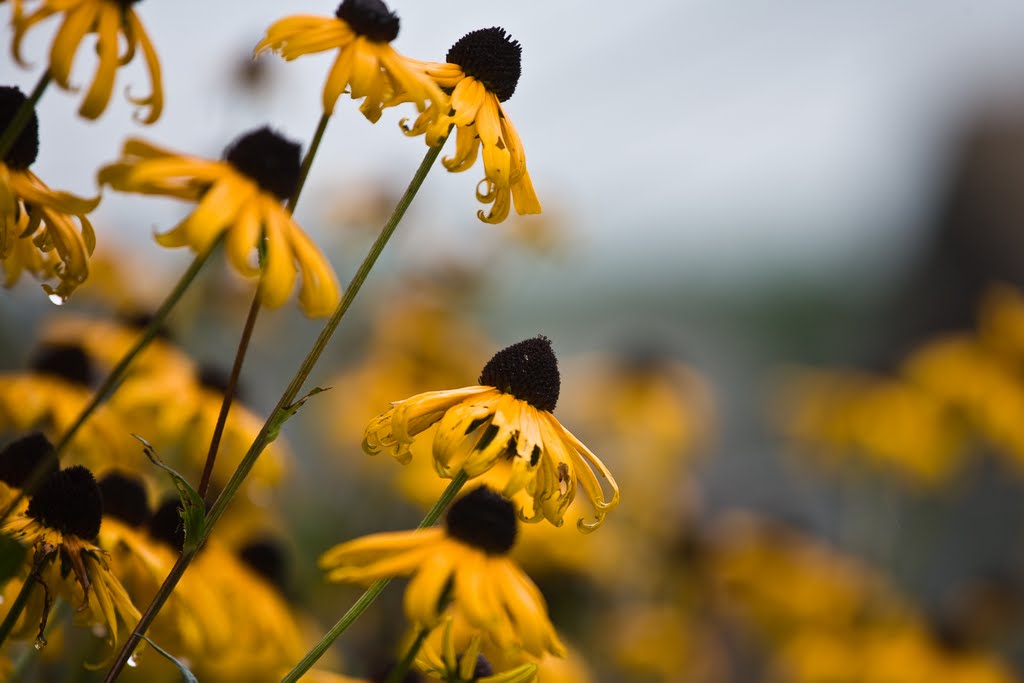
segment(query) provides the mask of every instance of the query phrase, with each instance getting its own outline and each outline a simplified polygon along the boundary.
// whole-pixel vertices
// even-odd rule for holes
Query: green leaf
[[[198,683],[198,679],[183,663],[157,645],[148,636],[142,635],[143,639],[147,641],[151,647],[175,665],[181,674],[183,679],[187,683]]]
[[[4,536],[0,538],[0,589],[4,586],[9,579],[14,577],[22,566],[27,550],[21,543],[10,537]]]
[[[283,408],[275,415],[267,434],[268,443],[276,440],[284,423],[296,414],[303,406],[307,400],[316,395],[330,389],[331,388],[314,387],[312,390],[291,404]]]
[[[177,489],[182,506],[181,515],[184,526],[185,536],[183,552],[191,552],[195,550],[205,531],[206,506],[203,500],[195,489],[178,473],[162,461],[156,453],[152,445],[140,436],[133,434],[143,445],[144,451],[151,462],[165,471],[170,475]]]

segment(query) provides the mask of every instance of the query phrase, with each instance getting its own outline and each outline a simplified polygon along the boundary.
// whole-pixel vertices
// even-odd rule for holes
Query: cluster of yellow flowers
[[[1008,285],[993,285],[982,302],[976,331],[936,336],[911,352],[892,375],[885,376],[852,370],[806,370],[790,372],[781,397],[780,423],[797,444],[839,464],[860,460],[880,470],[895,473],[914,486],[937,487],[949,481],[959,471],[972,447],[985,446],[1008,458],[1016,469],[1024,460],[1024,423],[1019,418],[1024,412],[1024,382],[1020,381],[1024,360],[1024,295]]]
[[[89,664],[112,664],[111,681],[144,634],[152,647],[205,680],[293,680],[306,674],[304,625],[274,584],[276,562],[271,545],[262,540],[274,525],[264,495],[286,474],[291,457],[275,431],[234,400],[247,341],[242,342],[230,377],[199,366],[164,333],[163,321],[181,293],[175,290],[154,319],[125,316],[119,321],[63,317],[44,328],[28,370],[0,375],[0,432],[16,435],[0,454],[0,533],[29,549],[2,584],[4,603],[12,605],[0,628],[0,640],[33,636],[42,648],[55,603],[66,602],[109,646]],[[476,386],[413,395],[371,421],[363,439],[366,452],[386,450],[407,463],[415,437],[435,425],[432,477],[453,480],[438,505],[450,503],[442,526],[352,539],[325,552],[320,562],[331,580],[361,582],[412,574],[404,603],[415,640],[396,677],[413,662],[426,675],[449,681],[531,681],[546,660],[567,654],[538,588],[509,556],[523,522],[546,521],[558,527],[578,496],[589,507],[576,522],[581,532],[596,529],[619,502],[619,488],[606,466],[552,415],[562,383],[550,341],[538,336],[504,349],[485,365]],[[402,132],[425,138],[430,163],[454,129],[457,150],[442,163],[450,172],[468,171],[482,152],[484,176],[476,191],[485,223],[542,211],[526,167],[524,148],[503,106],[519,84],[521,46],[498,27],[473,31],[456,42],[441,63],[411,60],[392,49],[400,19],[380,0],[343,0],[333,16],[292,16],[273,23],[253,52],[275,51],[287,60],[328,50],[337,54],[324,83],[321,124],[307,150],[267,126],[242,134],[216,160],[180,154],[135,137],[125,140],[120,157],[97,171],[99,187],[194,202],[194,211],[155,239],[164,247],[188,247],[198,254],[184,288],[216,247],[222,247],[235,271],[258,280],[246,341],[259,307],[280,308],[297,286],[299,307],[310,317],[342,316],[346,307],[334,268],[291,216],[324,131],[342,93],[348,93],[369,122],[378,122],[383,109],[411,103],[419,114]],[[98,65],[78,112],[87,119],[99,118],[111,98],[117,71],[141,49],[153,90],[135,99],[140,124],[153,124],[165,109],[160,61],[131,0],[12,2],[13,56],[22,65],[25,34],[51,18],[59,18],[45,72],[30,96],[13,87],[0,88],[0,257],[9,287],[26,271],[41,280],[54,302],[62,303],[87,280],[96,238],[88,215],[100,202],[51,190],[30,170],[40,146],[35,106],[51,82],[69,91],[79,46],[93,33]],[[206,512],[204,497],[229,500],[249,471],[242,499],[224,517],[217,540],[203,536],[195,512],[209,525],[222,518],[218,506]],[[163,485],[139,454],[173,474]],[[466,481],[484,481],[456,499]]]

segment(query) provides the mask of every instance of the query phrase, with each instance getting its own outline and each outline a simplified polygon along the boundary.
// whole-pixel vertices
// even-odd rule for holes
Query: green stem
[[[418,633],[415,639],[400,662],[397,663],[388,673],[384,683],[399,683],[404,680],[415,658],[430,632],[430,628],[423,628]]]
[[[206,460],[197,492],[204,501],[208,490],[219,446],[231,405],[236,392],[241,370],[261,306],[261,288],[257,285],[238,345],[218,416],[212,436]]]
[[[7,155],[13,147],[18,137],[30,120],[35,110],[35,106],[41,98],[51,80],[51,73],[47,70],[40,78],[29,97],[21,104],[0,138],[0,161],[5,160]]]
[[[282,425],[297,407],[293,402],[304,384],[396,228],[403,217],[442,148],[443,143],[429,149],[405,192],[350,283],[341,300],[245,455],[207,515],[204,532],[197,545],[197,550],[207,540],[215,524],[241,486],[243,481],[266,446],[275,439]],[[105,679],[105,683],[114,683],[160,608],[169,596],[194,555],[194,553],[183,553],[153,599],[152,603],[117,655]]]
[[[295,683],[317,662],[334,642],[339,637],[361,616],[390,582],[391,578],[382,578],[374,582],[341,618],[283,679],[279,683]],[[422,529],[432,526],[465,484],[469,477],[461,469],[422,520],[418,528]],[[413,658],[416,652],[411,652]]]
[[[35,587],[36,581],[34,574],[30,574],[24,581],[22,586],[0,626],[0,644],[1,646],[10,633],[24,609],[27,603],[33,588]]]
[[[94,411],[116,390],[134,359],[143,351],[156,336],[172,310],[195,279],[200,270],[216,247],[223,239],[223,233],[206,251],[196,256],[189,267],[163,302],[132,347],[118,362],[110,372],[71,426],[62,436],[48,456],[37,465],[16,496],[0,515],[0,522],[6,519],[25,496],[31,495],[42,481],[47,471],[58,461],[61,454]]]
[[[294,191],[288,201],[287,206],[289,212],[293,212],[303,189],[307,177],[331,116],[330,114],[325,113],[321,116],[316,130],[301,165],[299,174]]]
[[[258,286],[251,304],[237,349],[208,452],[198,490],[199,496],[205,499],[227,417],[236,392],[237,384],[258,315],[261,308],[261,288]],[[289,198],[286,207],[289,214],[293,213],[296,206],[330,118],[330,114],[324,113],[321,117],[308,149],[301,163],[300,170],[293,193]]]

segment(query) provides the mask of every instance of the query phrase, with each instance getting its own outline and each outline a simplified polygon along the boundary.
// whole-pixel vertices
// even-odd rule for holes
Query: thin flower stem
[[[301,165],[299,174],[294,191],[288,201],[287,206],[289,212],[293,212],[306,181],[307,177],[331,116],[330,114],[325,113],[321,116],[316,130]]]
[[[443,139],[440,144],[429,149],[392,214],[356,272],[337,307],[325,325],[320,334],[240,463],[212,507],[207,513],[204,532],[197,543],[196,550],[207,540],[215,524],[241,486],[243,481],[267,445],[274,440],[283,423],[298,408],[293,403],[326,347],[330,339],[354,300],[381,253],[403,217],[443,147]],[[152,602],[116,657],[103,682],[111,683],[116,680],[154,618],[171,593],[194,556],[194,552],[182,554],[154,597]]]
[[[18,109],[0,138],[0,163],[4,160],[14,145],[19,135],[31,119],[35,106],[41,98],[52,78],[49,69],[43,73],[29,97],[24,101]]]
[[[288,674],[279,683],[295,683],[317,662],[334,642],[339,637],[363,614],[390,582],[391,578],[382,578],[374,582],[341,618]],[[462,488],[468,479],[464,471],[460,470],[419,524],[419,530],[433,525]],[[410,652],[414,658],[416,652]],[[415,649],[419,649],[420,642]],[[389,675],[388,682],[392,680]]]
[[[32,590],[36,585],[36,580],[34,574],[30,574],[25,580],[0,626],[0,645],[2,645],[13,628],[24,609],[28,601]]]
[[[204,499],[208,491],[217,454],[231,404],[236,393],[238,381],[242,367],[261,306],[261,288],[257,285],[249,310],[238,345],[233,363],[212,437],[198,489],[199,496]]]
[[[204,499],[207,493],[219,446],[230,408],[234,398],[242,366],[261,306],[261,288],[257,286],[241,336],[216,423],[198,489],[198,495]],[[316,130],[300,166],[300,171],[293,193],[289,198],[286,207],[289,214],[294,212],[309,172],[330,118],[330,114],[324,113],[321,117]]]
[[[55,445],[53,450],[37,465],[19,492],[0,516],[0,522],[6,519],[24,497],[32,494],[42,481],[48,471],[59,459],[61,454],[91,415],[119,386],[132,362],[149,344],[156,337],[171,311],[193,282],[204,264],[223,239],[222,234],[205,252],[198,254],[155,313],[133,346],[117,363],[94,393],[91,400],[83,409],[74,422]]]
[[[423,628],[418,633],[415,639],[408,649],[402,660],[395,665],[388,673],[384,683],[399,683],[404,680],[415,658],[430,632],[430,628]]]

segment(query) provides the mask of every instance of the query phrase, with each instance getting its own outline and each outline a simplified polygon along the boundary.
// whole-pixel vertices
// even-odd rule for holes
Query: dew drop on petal
[[[35,639],[34,646],[35,650],[40,651],[48,644],[46,639],[42,636],[40,636]]]

